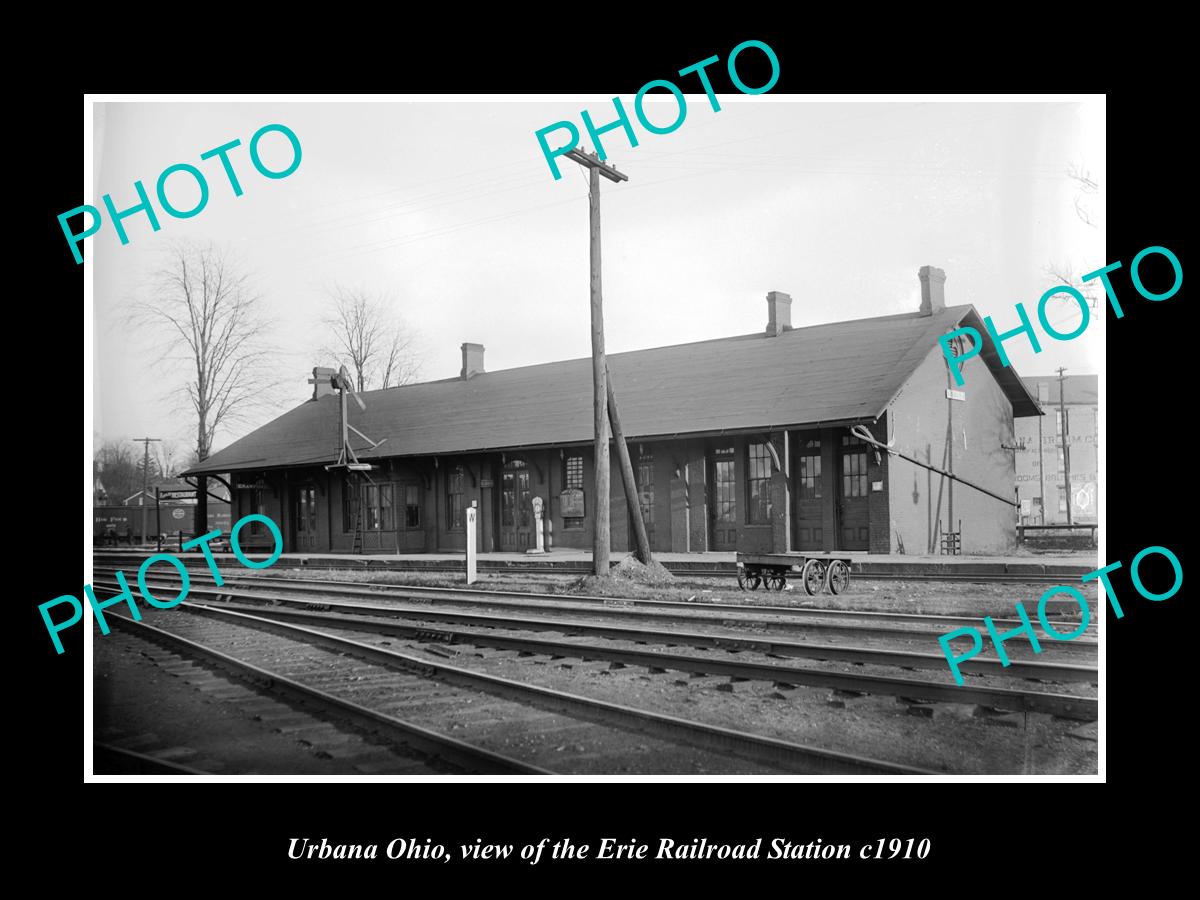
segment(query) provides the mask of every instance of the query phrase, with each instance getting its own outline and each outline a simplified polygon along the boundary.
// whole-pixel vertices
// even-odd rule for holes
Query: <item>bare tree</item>
[[[1100,186],[1091,173],[1082,163],[1070,163],[1066,170],[1066,176],[1075,186],[1076,190],[1073,202],[1076,215],[1083,224],[1094,229],[1098,228],[1099,215],[1095,208],[1096,201],[1100,194]],[[1053,262],[1044,269],[1045,273],[1050,279],[1052,284],[1061,284],[1075,288],[1085,297],[1091,309],[1095,311],[1104,293],[1096,281],[1084,283],[1080,280],[1084,270],[1077,270],[1069,259],[1063,264]]]
[[[334,361],[348,361],[358,391],[384,389],[409,383],[419,376],[421,363],[414,333],[392,309],[391,301],[381,296],[375,296],[364,290],[335,287],[327,291],[334,305],[333,312],[321,322],[326,340],[319,351]]]
[[[164,265],[153,275],[148,297],[133,304],[127,321],[162,336],[160,363],[173,362],[183,367],[183,384],[177,389],[196,416],[196,458],[201,461],[209,457],[217,429],[241,419],[262,402],[274,384],[268,366],[267,330],[270,324],[265,315],[262,298],[251,288],[249,278],[227,252],[215,245],[180,242],[168,248]]]
[[[110,504],[119,504],[141,489],[142,482],[141,469],[142,459],[140,455],[136,456],[130,441],[108,440],[99,445],[94,452],[93,467],[94,480],[103,485],[106,501]]]
[[[178,468],[177,464],[180,453],[179,443],[173,439],[164,439],[155,445],[155,461],[163,478],[173,478]]]
[[[1090,227],[1096,228],[1098,216],[1094,209],[1094,199],[1099,192],[1099,184],[1093,179],[1089,170],[1081,163],[1071,163],[1067,169],[1067,176],[1076,184],[1076,194],[1074,200],[1075,211],[1080,220]]]

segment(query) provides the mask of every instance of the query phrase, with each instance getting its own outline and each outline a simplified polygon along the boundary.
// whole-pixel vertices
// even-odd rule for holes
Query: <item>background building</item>
[[[1067,375],[1061,380],[1056,376],[1024,377],[1025,385],[1038,400],[1046,415],[1018,420],[1016,424],[1017,442],[1021,446],[1016,455],[1016,481],[1021,507],[1021,523],[1026,525],[1097,524],[1098,483],[1098,378],[1094,375]],[[1069,464],[1069,487],[1066,470]]]

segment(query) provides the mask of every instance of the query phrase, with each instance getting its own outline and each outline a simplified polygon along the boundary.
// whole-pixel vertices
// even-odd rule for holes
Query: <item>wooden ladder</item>
[[[364,512],[362,502],[362,484],[360,479],[356,477],[352,479],[353,499],[355,511],[355,528],[352,552],[356,554],[362,553],[363,545]]]

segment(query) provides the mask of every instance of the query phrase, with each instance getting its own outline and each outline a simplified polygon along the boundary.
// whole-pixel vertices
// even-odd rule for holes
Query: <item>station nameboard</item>
[[[573,488],[562,491],[559,496],[561,515],[565,518],[581,518],[585,516],[584,493],[582,489]]]
[[[197,499],[197,489],[164,489],[159,491],[158,495],[159,499],[167,500],[172,499]]]

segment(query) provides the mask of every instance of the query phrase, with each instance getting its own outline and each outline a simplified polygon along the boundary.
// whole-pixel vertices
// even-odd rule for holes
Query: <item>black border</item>
[[[125,798],[126,786],[82,785],[82,631],[68,633],[62,658],[49,647],[35,605],[61,593],[78,593],[81,574],[57,560],[78,537],[79,453],[58,413],[76,387],[67,378],[73,353],[59,308],[79,303],[82,273],[65,249],[55,216],[79,204],[79,144],[83,95],[65,90],[41,97],[31,114],[40,129],[35,165],[42,173],[24,183],[34,236],[33,290],[21,298],[29,329],[62,343],[60,352],[31,366],[26,352],[17,353],[9,387],[27,413],[10,418],[24,455],[36,447],[29,484],[20,526],[38,537],[25,591],[18,591],[27,657],[17,692],[27,707],[20,715],[22,771],[44,793],[31,825],[45,834],[84,836],[85,871],[110,874],[136,860],[118,853],[123,835],[137,835],[137,877],[186,873],[190,886],[228,884],[231,872],[244,871],[314,887],[355,883],[364,877],[401,887],[418,884],[410,863],[291,863],[285,858],[288,837],[313,836],[358,843],[417,835],[452,845],[476,838],[519,845],[546,836],[593,843],[602,837],[654,839],[670,835],[737,842],[779,835],[860,844],[882,837],[930,837],[936,850],[926,862],[833,869],[832,864],[637,864],[437,866],[421,874],[527,882],[547,872],[583,885],[647,874],[716,887],[782,875],[798,889],[840,878],[843,872],[934,888],[931,876],[955,869],[985,879],[988,873],[1054,871],[1053,859],[1075,867],[1079,824],[1099,837],[1112,829],[1085,808],[1098,802],[1053,784],[837,785],[822,784],[316,785],[257,786],[204,790],[142,788],[136,801]],[[1170,93],[1128,89],[1108,96],[1108,256],[1126,265],[1114,278],[1127,314],[1119,321],[1108,313],[1108,559],[1126,561],[1148,544],[1170,546],[1187,568],[1181,516],[1189,493],[1186,408],[1184,292],[1160,304],[1137,299],[1128,282],[1128,263],[1146,245],[1169,246],[1187,269],[1181,222],[1187,178],[1175,164],[1181,153],[1171,129],[1178,111]],[[772,93],[892,89],[974,91],[1011,89],[993,82],[951,83],[915,39],[905,42],[914,59],[887,82],[813,64],[817,29],[751,28],[734,38],[675,33],[665,40],[630,28],[591,38],[575,25],[557,41],[469,47],[463,40],[408,42],[374,67],[348,67],[330,81],[338,56],[277,86],[231,80],[215,89],[207,73],[134,88],[181,92],[219,89],[358,90],[632,94],[643,82],[728,49],[746,36],[765,40],[779,55],[782,77]],[[1122,572],[1114,580],[1127,615],[1108,618],[1108,782],[1125,791],[1186,765],[1182,753],[1168,754],[1186,653],[1167,638],[1186,634],[1184,593],[1158,604],[1136,598]]]

